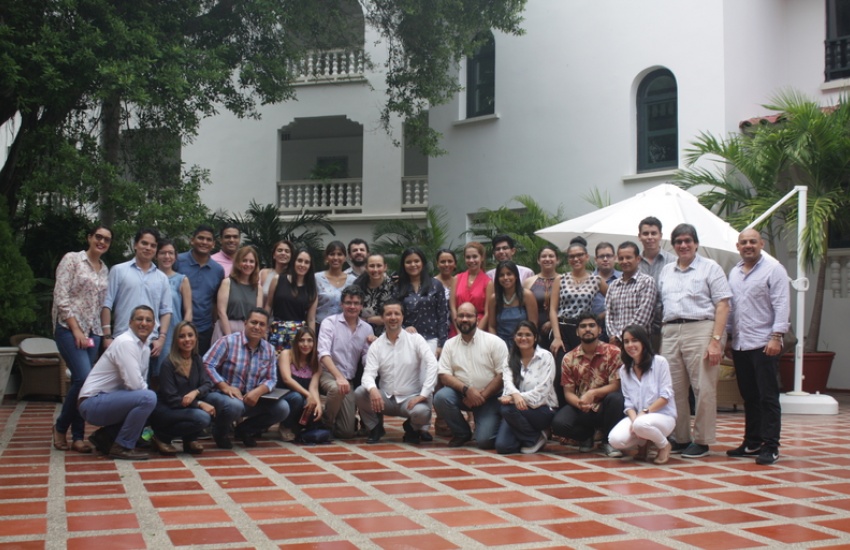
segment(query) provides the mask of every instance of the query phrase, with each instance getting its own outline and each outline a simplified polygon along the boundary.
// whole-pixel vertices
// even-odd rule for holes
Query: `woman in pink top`
[[[451,322],[449,336],[453,336],[457,334],[455,323],[458,306],[469,301],[475,306],[478,320],[478,327],[486,331],[487,326],[486,311],[486,293],[487,285],[491,280],[483,270],[484,265],[485,251],[483,245],[474,241],[466,244],[464,248],[464,257],[467,270],[457,275],[455,286],[451,293],[450,304]]]

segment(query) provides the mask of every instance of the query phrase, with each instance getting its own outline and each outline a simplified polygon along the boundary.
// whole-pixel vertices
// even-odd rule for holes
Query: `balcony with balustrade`
[[[359,178],[340,178],[325,180],[299,180],[278,182],[278,204],[281,215],[293,215],[302,212],[324,213],[330,216],[361,214],[368,217],[363,208],[363,180]],[[400,212],[390,214],[424,212],[428,207],[428,177],[424,176],[402,177],[398,190],[400,194]]]
[[[348,82],[357,82],[365,80],[366,61],[363,49],[331,49],[329,50],[318,50],[309,52],[303,57],[299,59],[291,59],[287,61],[287,68],[293,76],[293,84],[298,85],[309,85]]]

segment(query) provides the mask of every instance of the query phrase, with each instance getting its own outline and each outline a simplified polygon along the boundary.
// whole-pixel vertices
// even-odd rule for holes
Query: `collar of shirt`
[[[740,261],[736,263],[735,268],[736,269],[740,270],[743,276],[746,277],[753,273],[761,264],[763,264],[766,258],[762,253],[757,261],[754,265],[752,269],[748,272],[744,273],[744,260],[740,260]]]

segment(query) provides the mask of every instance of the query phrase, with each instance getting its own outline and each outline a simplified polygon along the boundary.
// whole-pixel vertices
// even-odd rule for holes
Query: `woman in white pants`
[[[653,354],[649,336],[645,328],[639,325],[631,325],[623,331],[623,365],[620,369],[621,390],[625,400],[625,417],[612,430],[609,435],[609,442],[612,446],[637,459],[646,459],[648,441],[652,442],[659,451],[654,461],[657,465],[668,462],[671,449],[667,436],[674,430],[677,414],[668,362],[663,356]]]

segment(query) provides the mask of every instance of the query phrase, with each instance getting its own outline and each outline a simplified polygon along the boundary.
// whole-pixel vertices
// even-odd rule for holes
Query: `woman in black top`
[[[404,327],[410,332],[415,332],[424,337],[438,358],[447,337],[448,306],[443,285],[439,281],[428,274],[426,257],[423,251],[417,248],[407,248],[401,255],[401,267],[396,295],[403,305],[404,313]]]
[[[197,440],[205,428],[209,426],[215,413],[213,406],[203,401],[206,396],[214,387],[209,379],[198,351],[198,339],[196,327],[190,321],[182,321],[177,325],[168,358],[163,362],[160,372],[157,404],[149,419],[154,432],[152,442],[154,448],[163,454],[172,455],[178,451],[170,444],[174,438],[182,438],[184,452],[195,454],[203,453],[203,447]]]
[[[318,295],[311,253],[305,249],[299,249],[288,266],[287,273],[276,276],[270,285],[266,308],[272,314],[272,323],[269,340],[278,354],[284,349],[290,349],[292,339],[299,328],[305,325],[316,331],[316,311],[318,300]]]

